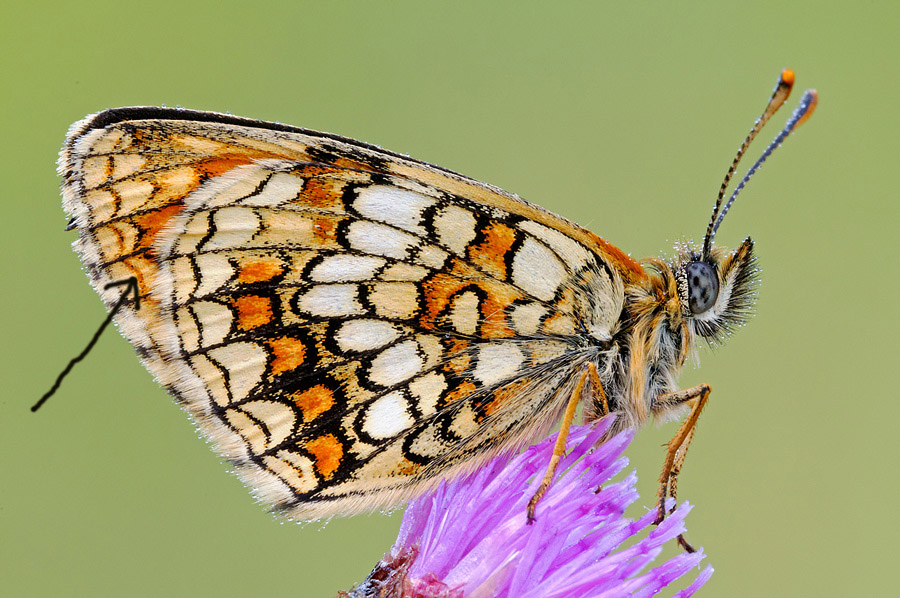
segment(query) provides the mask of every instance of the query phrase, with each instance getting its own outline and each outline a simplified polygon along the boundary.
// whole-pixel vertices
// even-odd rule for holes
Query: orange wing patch
[[[240,329],[245,331],[268,324],[272,321],[273,315],[271,301],[268,297],[252,296],[237,297],[234,301],[234,306],[237,311],[238,319],[237,325]]]
[[[335,232],[336,228],[334,219],[328,218],[316,218],[313,222],[313,235],[316,240],[324,244],[330,245],[335,244],[337,240]]]
[[[332,391],[323,385],[320,384],[303,391],[296,392],[292,396],[294,402],[301,410],[304,422],[308,423],[314,420],[333,406],[336,401]]]
[[[264,258],[259,260],[249,261],[242,264],[238,272],[237,281],[242,284],[249,284],[266,281],[270,280],[284,272],[284,267],[277,258]]]
[[[183,204],[176,204],[160,209],[156,210],[134,217],[135,224],[140,228],[141,232],[135,250],[141,250],[145,249],[154,254],[152,246],[156,241],[161,230],[167,224],[181,212]]]
[[[501,409],[507,403],[515,397],[521,395],[532,381],[530,378],[521,378],[494,391],[491,396],[490,400],[483,404],[483,409],[486,416],[491,417]]]
[[[302,340],[286,336],[268,340],[268,344],[272,351],[274,357],[270,364],[271,375],[276,376],[288,371],[295,369],[304,363],[307,349]]]
[[[494,222],[481,231],[485,238],[480,244],[468,246],[468,254],[470,262],[484,271],[489,275],[500,280],[507,279],[506,257],[516,239],[516,231],[505,224]]]
[[[444,405],[448,405],[466,398],[479,388],[472,382],[468,380],[465,380],[460,383],[451,391],[447,393],[441,398]]]
[[[339,440],[332,434],[327,434],[307,442],[304,447],[308,452],[314,456],[316,469],[326,480],[330,479],[339,466],[343,455],[343,447]]]
[[[321,209],[336,212],[343,212],[344,208],[342,196],[346,184],[344,181],[324,178],[311,178],[306,180],[303,189],[300,194],[300,202],[307,205],[312,208]],[[304,169],[303,174],[308,174]]]
[[[202,178],[209,178],[218,176],[238,166],[254,163],[252,157],[244,155],[223,154],[222,156],[200,162],[197,166]],[[263,158],[268,156],[259,156]]]

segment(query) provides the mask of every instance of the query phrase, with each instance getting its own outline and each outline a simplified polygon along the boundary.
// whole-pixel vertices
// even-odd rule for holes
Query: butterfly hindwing
[[[589,348],[578,329],[611,330],[621,308],[622,268],[612,268],[604,247],[585,231],[483,184],[367,146],[302,130],[270,130],[216,120],[134,120],[116,123],[104,113],[74,128],[61,160],[65,203],[82,237],[75,243],[95,287],[132,275],[139,279],[142,309],[118,316],[117,322],[150,369],[196,417],[202,429],[264,500],[292,517],[311,518],[383,507],[416,494],[446,474],[479,463],[499,450],[519,445],[552,426]],[[101,292],[109,305],[116,297]]]

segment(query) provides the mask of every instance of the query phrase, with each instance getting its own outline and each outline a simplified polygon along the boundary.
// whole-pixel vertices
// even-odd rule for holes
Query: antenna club
[[[781,79],[783,83],[789,86],[793,86],[795,78],[794,70],[790,69],[784,69],[781,74]]]
[[[804,99],[808,98],[808,107],[805,113],[798,121],[796,126],[799,126],[805,122],[814,112],[818,102],[818,92],[814,89],[808,89],[804,95]]]

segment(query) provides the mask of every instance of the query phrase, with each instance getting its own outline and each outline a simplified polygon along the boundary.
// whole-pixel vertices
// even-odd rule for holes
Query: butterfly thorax
[[[619,427],[636,427],[648,420],[655,397],[676,389],[677,377],[693,343],[693,336],[682,313],[676,278],[671,267],[661,260],[647,260],[650,268],[646,277],[625,288],[625,296],[620,329],[612,340],[608,349],[601,354],[598,365],[610,410],[619,413]],[[595,405],[588,410],[601,414],[600,405]]]
[[[598,365],[611,410],[619,412],[620,427],[638,427],[652,415],[666,419],[681,415],[682,409],[666,409],[657,401],[660,396],[677,390],[677,378],[687,358],[694,354],[698,338],[713,344],[721,344],[732,330],[743,323],[749,316],[755,296],[756,268],[752,242],[748,239],[732,252],[714,247],[706,259],[693,246],[679,246],[677,256],[670,262],[655,258],[646,260],[647,276],[625,285],[621,325],[613,340],[612,345]],[[698,262],[707,267],[716,291],[714,297],[706,298],[702,282],[698,284],[695,272]]]

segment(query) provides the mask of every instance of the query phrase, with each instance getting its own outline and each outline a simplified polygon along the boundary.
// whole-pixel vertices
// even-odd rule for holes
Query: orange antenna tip
[[[788,69],[784,69],[781,74],[781,80],[789,86],[793,86],[795,78],[794,70]]]
[[[793,71],[789,69],[785,69],[782,73],[776,85],[768,107],[762,118],[766,120],[780,108],[789,97],[792,91],[794,80],[794,75]]]
[[[818,99],[818,92],[814,89],[810,89],[805,92],[804,96],[809,98],[807,110],[799,120],[796,126],[799,126],[805,122],[813,113],[817,105]]]

